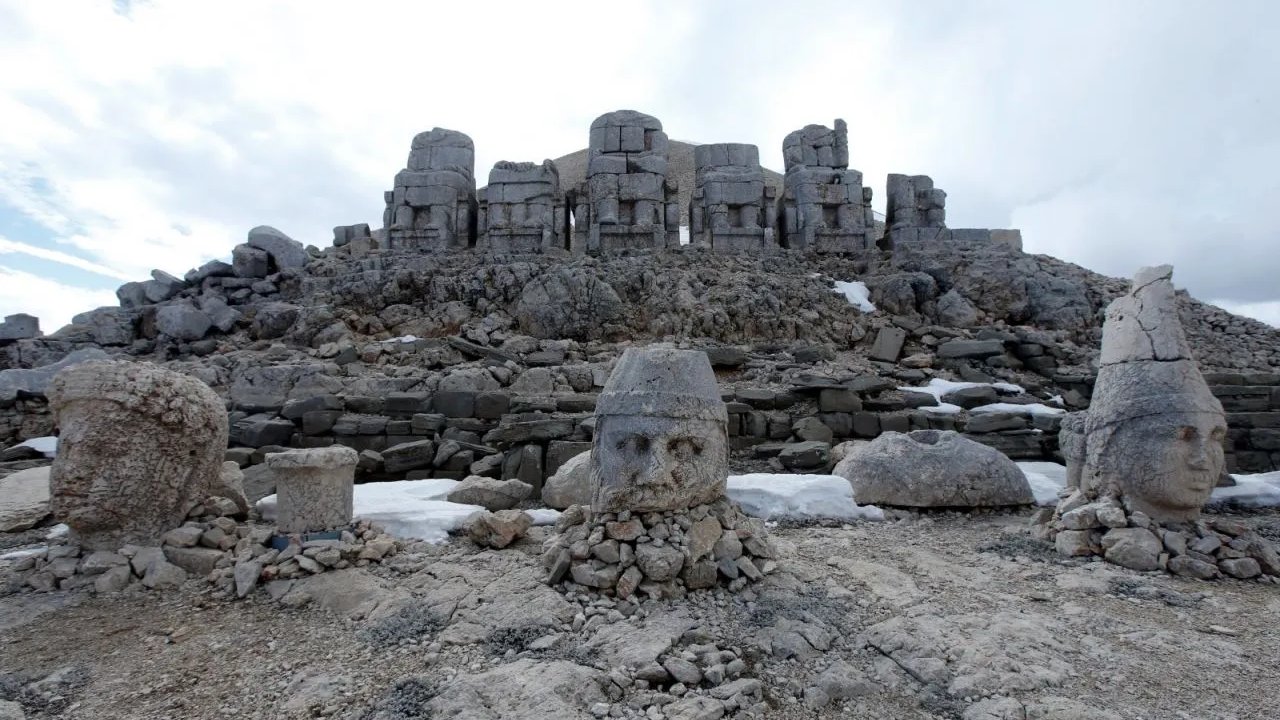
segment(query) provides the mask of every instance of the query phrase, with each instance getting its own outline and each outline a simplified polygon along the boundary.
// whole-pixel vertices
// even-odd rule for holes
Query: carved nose
[[[662,448],[654,446],[646,456],[639,481],[640,484],[669,484],[673,481],[670,472],[670,465]]]
[[[1199,442],[1194,445],[1191,453],[1188,459],[1188,466],[1197,470],[1206,470],[1210,469],[1210,461],[1209,463],[1210,452],[1206,442]]]

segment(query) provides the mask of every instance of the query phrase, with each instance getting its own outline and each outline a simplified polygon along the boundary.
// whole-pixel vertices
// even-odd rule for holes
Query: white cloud
[[[133,279],[117,271],[87,261],[77,256],[62,252],[11,240],[0,236],[0,255],[11,254],[22,254],[45,260],[63,264],[109,277],[126,281]]]
[[[118,304],[113,291],[89,290],[64,284],[54,280],[0,265],[0,308],[17,308],[32,307],[33,302],[38,303],[41,330],[47,334],[55,331],[69,323],[74,315],[100,307]],[[14,310],[3,314],[12,314],[20,311]]]
[[[929,173],[948,194],[949,223],[954,227],[1021,226],[1028,251],[1049,253],[1108,274],[1126,276],[1143,263],[1172,262],[1192,294],[1240,303],[1278,301],[1277,221],[1268,206],[1280,189],[1280,97],[1270,69],[1280,65],[1280,47],[1256,28],[1276,24],[1280,7],[1264,0],[1223,4],[1177,2],[1083,3],[921,2],[908,6],[844,2],[570,3],[440,3],[188,2],[153,0],[116,14],[108,2],[86,3],[69,12],[58,3],[0,4],[0,67],[21,69],[0,74],[0,200],[54,231],[59,250],[121,277],[143,279],[153,266],[177,274],[228,252],[254,224],[273,224],[304,243],[327,245],[332,225],[381,221],[381,193],[404,162],[412,135],[436,125],[465,131],[476,141],[478,180],[499,160],[539,160],[582,148],[593,117],[625,106],[657,115],[673,138],[757,143],[764,163],[778,169],[783,135],[808,123],[848,119],[852,160],[882,205],[887,172]]]

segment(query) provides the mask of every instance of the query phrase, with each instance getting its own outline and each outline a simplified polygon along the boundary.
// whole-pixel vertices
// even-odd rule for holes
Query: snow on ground
[[[1280,507],[1280,472],[1232,475],[1237,484],[1233,487],[1217,487],[1213,492],[1211,503],[1221,503],[1239,507]]]
[[[854,502],[851,485],[847,479],[833,475],[753,474],[729,476],[727,494],[731,500],[738,503],[746,514],[767,520],[788,519],[811,519],[826,518],[844,520],[884,520],[883,511],[875,506],[859,506]]]
[[[58,441],[56,437],[50,436],[45,437],[33,438],[19,444],[17,447],[29,447],[43,454],[48,458],[56,457],[56,453]]]
[[[926,385],[917,387],[907,386],[898,386],[898,391],[921,393],[931,395],[938,401],[939,405],[921,407],[920,410],[939,415],[952,415],[959,414],[962,409],[959,405],[942,402],[942,397],[951,392],[962,389],[988,386],[1006,394],[1021,394],[1025,392],[1021,386],[1008,383],[985,383],[952,381],[935,378],[929,381]],[[999,403],[987,407],[1004,406]]]
[[[1036,415],[1061,415],[1066,413],[1065,409],[1051,407],[1040,403],[1030,404],[994,403],[972,408],[968,411],[972,414],[991,413],[1002,413]]]
[[[381,341],[383,343],[404,343],[404,344],[416,342],[419,338],[413,335],[406,335],[403,336],[392,338]]]
[[[859,308],[862,312],[867,313],[875,312],[877,308],[871,302],[869,298],[870,293],[865,283],[857,281],[838,281],[834,282],[834,291],[841,293],[847,298],[850,304]]]
[[[550,525],[554,525],[561,515],[560,511],[548,508],[538,508],[524,511],[533,518],[533,525],[537,526]]]
[[[1065,466],[1052,462],[1038,462],[1027,461],[1016,463],[1027,479],[1038,506],[1055,505],[1058,500],[1058,493],[1066,484],[1066,470]]]

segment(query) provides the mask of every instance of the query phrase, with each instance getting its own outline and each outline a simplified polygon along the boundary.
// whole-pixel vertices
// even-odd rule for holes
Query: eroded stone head
[[[727,414],[705,353],[663,348],[627,349],[597,400],[597,423],[591,458],[593,493],[592,509],[598,512],[678,510],[712,502],[724,495],[728,471]]]
[[[54,377],[49,390],[50,406],[59,427],[59,450],[50,473],[51,511],[58,520],[67,524],[80,544],[93,549],[115,549],[127,542],[156,542],[163,533],[181,524],[190,509],[205,500],[219,481],[228,433],[224,405],[217,395],[200,381],[147,363],[91,361],[68,368]]]
[[[1132,511],[1142,511],[1158,522],[1195,520],[1223,471],[1226,424],[1221,404],[1210,391],[1191,355],[1178,317],[1171,280],[1172,268],[1164,266],[1139,270],[1129,294],[1116,300],[1107,310],[1100,369],[1092,403],[1085,424],[1085,458],[1080,487],[1088,494],[1118,497]]]

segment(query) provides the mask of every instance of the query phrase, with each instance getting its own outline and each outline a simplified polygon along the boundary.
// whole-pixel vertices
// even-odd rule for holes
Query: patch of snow
[[[524,511],[533,518],[533,526],[539,526],[554,525],[562,514],[561,511],[548,508],[538,508]]]
[[[689,227],[682,224],[679,228],[679,241],[680,245],[689,245],[691,241]]]
[[[481,506],[452,503],[444,500],[450,491],[458,485],[458,481],[446,479],[425,479],[361,484],[354,487],[353,514],[355,518],[368,520],[381,525],[389,534],[403,538],[417,538],[433,543],[446,542],[450,531],[461,529],[472,515],[485,509]],[[275,521],[277,495],[270,495],[259,501],[256,506],[265,521]]]
[[[396,337],[381,341],[383,343],[389,344],[394,343],[402,343],[404,344],[416,342],[419,338],[413,335],[406,335],[404,336]]]
[[[1256,474],[1240,474],[1231,476],[1236,482],[1236,486],[1215,488],[1211,497],[1211,503],[1221,503],[1238,507],[1260,508],[1265,507],[1280,507],[1280,471]]]
[[[939,403],[938,405],[932,406],[924,406],[919,409],[925,412],[941,415],[958,415],[962,410],[961,406],[949,403]]]
[[[54,458],[56,455],[58,441],[57,437],[50,436],[33,438],[19,444],[17,447],[29,447],[41,453],[48,458]]]
[[[991,387],[1002,393],[1018,395],[1025,392],[1021,386],[1008,383],[985,383],[952,381],[935,378],[929,381],[926,385],[918,387],[901,386],[896,389],[900,391],[922,393],[931,395],[941,403],[942,397],[948,393],[958,390],[979,387]]]
[[[20,549],[2,554],[0,554],[0,562],[20,560],[24,558],[39,555],[45,552],[48,548],[42,545],[29,548]]]
[[[972,414],[993,413],[1004,413],[1034,415],[1044,415],[1051,416],[1062,415],[1066,413],[1064,409],[1050,407],[1041,403],[1029,404],[995,403],[972,408],[968,411]]]
[[[1038,506],[1045,506],[1056,505],[1059,499],[1059,491],[1066,486],[1066,466],[1053,462],[1021,461],[1016,463],[1027,479]]]
[[[728,477],[728,498],[740,505],[744,512],[749,515],[767,520],[786,518],[801,519],[884,520],[884,512],[876,506],[859,506],[855,503],[850,482],[842,477],[831,475],[771,474],[747,474]]]
[[[850,304],[855,306],[865,313],[875,312],[877,309],[869,299],[870,293],[865,283],[857,281],[838,281],[834,282],[834,291],[841,293],[846,297]]]
[[[69,526],[61,523],[51,527],[45,537],[45,539],[51,540],[66,537],[69,533]]]

